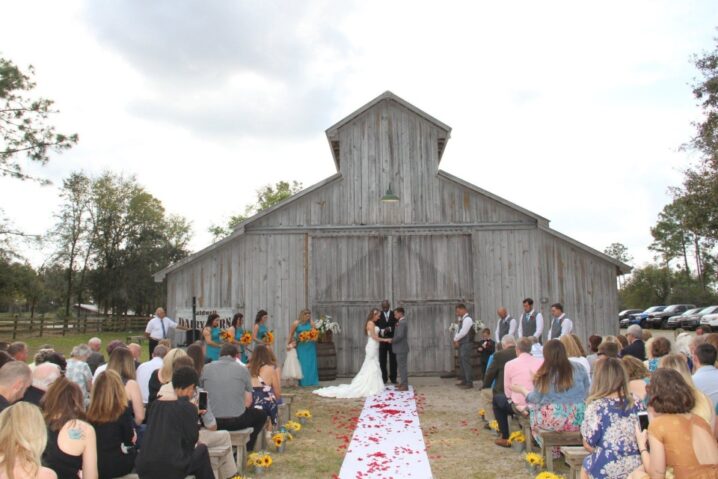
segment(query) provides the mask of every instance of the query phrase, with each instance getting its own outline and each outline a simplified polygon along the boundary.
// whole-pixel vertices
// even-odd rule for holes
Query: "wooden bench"
[[[287,404],[287,411],[288,419],[292,419],[292,405],[296,396],[296,394],[292,393],[284,393],[282,394],[282,398],[283,404]]]
[[[251,427],[236,431],[229,431],[231,444],[236,450],[235,458],[239,471],[244,472],[246,471],[247,461],[247,443],[249,442],[252,431],[253,431]]]
[[[545,460],[547,471],[554,472],[552,448],[558,446],[582,446],[583,442],[580,432],[550,432],[547,431],[538,433],[541,440],[541,453]]]
[[[227,446],[223,447],[218,447],[208,448],[209,455],[212,469],[215,477],[215,479],[226,479],[219,476],[219,463],[220,459],[226,455],[231,450],[231,446]]]
[[[584,458],[590,453],[582,446],[565,446],[561,448],[561,452],[564,457],[566,463],[569,467],[569,474],[567,479],[579,479]]]

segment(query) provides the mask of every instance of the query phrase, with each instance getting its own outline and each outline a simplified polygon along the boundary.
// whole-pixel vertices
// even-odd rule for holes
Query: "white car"
[[[716,314],[709,314],[702,317],[699,323],[703,325],[708,324],[711,328],[713,330],[718,330],[718,313],[714,313]]]

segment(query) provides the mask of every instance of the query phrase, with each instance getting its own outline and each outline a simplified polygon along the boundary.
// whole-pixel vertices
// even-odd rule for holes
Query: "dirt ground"
[[[483,429],[483,425],[478,416],[478,412],[482,407],[490,410],[484,402],[478,389],[465,391],[455,388],[453,380],[434,378],[414,378],[409,381],[415,387],[421,424],[434,479],[494,479],[533,478],[527,471],[521,454],[510,449],[501,448],[493,444],[495,437],[490,431]],[[282,454],[272,453],[274,463],[270,471],[264,474],[264,478],[293,478],[331,479],[339,472],[347,446],[351,439],[354,427],[365,400],[339,400],[322,398],[312,395],[310,390],[295,389],[286,391],[297,394],[291,410],[308,409],[313,413],[313,419]],[[556,460],[557,472],[566,476],[568,470],[561,460]],[[249,477],[257,477],[250,473]]]

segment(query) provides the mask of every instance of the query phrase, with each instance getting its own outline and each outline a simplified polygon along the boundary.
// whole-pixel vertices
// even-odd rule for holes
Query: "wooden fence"
[[[43,315],[33,318],[16,315],[11,318],[0,318],[0,338],[6,338],[11,337],[14,341],[17,337],[46,336],[55,336],[79,333],[121,332],[130,331],[143,332],[149,319],[147,316],[87,316],[83,315],[65,319],[47,318]]]

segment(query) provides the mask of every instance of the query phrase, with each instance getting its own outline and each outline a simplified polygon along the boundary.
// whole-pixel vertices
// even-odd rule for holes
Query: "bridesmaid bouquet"
[[[274,343],[274,339],[275,339],[274,335],[273,330],[271,330],[266,332],[262,339],[266,344],[270,345]]]
[[[252,342],[252,336],[251,332],[247,331],[245,331],[240,337],[239,342],[241,345],[246,346],[250,345]]]
[[[312,330],[301,332],[299,335],[299,341],[302,342],[316,342],[319,336],[319,331],[315,328],[310,329]]]
[[[233,339],[230,333],[226,330],[222,330],[219,335],[221,341],[230,341],[230,343]]]

